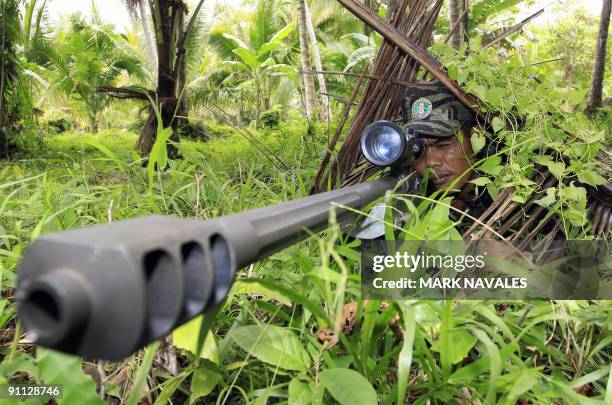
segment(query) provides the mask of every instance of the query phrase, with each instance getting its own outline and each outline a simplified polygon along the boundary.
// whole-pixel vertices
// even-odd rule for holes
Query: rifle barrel
[[[359,210],[382,196],[396,185],[398,178],[386,177],[374,181],[274,205],[204,221],[165,216],[150,216],[45,235],[37,238],[26,251],[19,266],[16,293],[19,317],[29,337],[37,344],[88,358],[111,360],[123,359],[152,341],[166,335],[182,324],[222,302],[233,282],[237,270],[262,259],[327,227],[332,203]],[[336,207],[338,222],[344,222],[355,217],[350,210]]]

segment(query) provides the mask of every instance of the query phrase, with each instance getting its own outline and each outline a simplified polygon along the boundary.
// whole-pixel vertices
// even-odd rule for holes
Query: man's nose
[[[441,155],[436,149],[436,148],[431,147],[427,147],[425,151],[425,158],[426,166],[429,167],[433,168],[438,167],[442,165],[442,161],[443,159]]]

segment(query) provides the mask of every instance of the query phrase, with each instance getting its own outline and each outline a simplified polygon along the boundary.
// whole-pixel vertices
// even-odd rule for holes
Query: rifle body
[[[367,183],[291,201],[205,221],[165,216],[150,216],[41,236],[27,249],[19,266],[16,293],[19,317],[29,337],[37,344],[88,358],[118,360],[127,357],[153,340],[163,337],[182,324],[222,302],[230,288],[238,269],[260,260],[327,227],[330,209],[334,203],[359,210],[382,196],[396,185],[398,178],[389,176]],[[341,224],[355,217],[349,210],[336,207],[337,219]]]

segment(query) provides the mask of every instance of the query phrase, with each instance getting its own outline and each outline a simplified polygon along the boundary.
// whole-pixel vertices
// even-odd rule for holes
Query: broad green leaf
[[[580,89],[571,90],[564,94],[566,100],[569,105],[574,106],[575,106],[581,103],[587,94],[589,90],[588,87],[584,87],[586,88]]]
[[[248,46],[239,38],[235,36],[228,33],[223,33],[222,36],[233,41],[241,48],[248,49]]]
[[[479,132],[474,132],[470,138],[472,149],[475,154],[482,150],[486,143],[486,137],[484,136]]]
[[[273,71],[285,73],[290,74],[297,74],[297,70],[293,67],[289,65],[283,64],[276,64],[268,66],[270,67],[268,68]]]
[[[511,386],[508,395],[508,399],[510,403],[514,403],[517,398],[524,393],[528,391],[535,385],[540,382],[539,373],[534,369],[525,369],[520,371],[518,377],[514,381]]]
[[[333,325],[332,323],[327,315],[322,311],[320,306],[317,301],[314,301],[296,292],[296,289],[288,287],[279,283],[276,283],[266,279],[242,279],[241,282],[246,283],[257,283],[271,290],[276,291],[289,299],[296,304],[302,305],[327,324],[325,326]],[[319,271],[311,273],[313,275],[317,275],[321,272]]]
[[[301,381],[297,378],[293,378],[289,384],[288,391],[288,405],[308,405],[312,404],[313,400],[313,388],[312,386]]]
[[[174,346],[191,352],[192,353],[197,355],[198,336],[202,325],[204,314],[195,318],[174,330],[172,334]],[[211,331],[209,331],[204,342],[204,345],[200,357],[209,360],[218,365],[219,363],[218,351],[216,341]]]
[[[461,329],[453,329],[449,331],[449,342],[448,351],[449,349],[448,357],[451,364],[456,364],[460,362],[465,358],[466,358],[469,352],[474,346],[477,339],[465,330]],[[432,346],[433,351],[437,351],[438,346],[435,341]]]
[[[500,107],[502,103],[503,98],[505,95],[505,91],[503,88],[497,87],[491,87],[486,90],[486,101],[488,102],[495,107]]]
[[[186,371],[184,371],[178,375],[163,382],[160,386],[161,390],[160,394],[155,401],[153,405],[165,405],[169,403],[169,400],[179,388],[183,382],[191,373]],[[117,388],[116,396],[120,396],[119,386]]]
[[[278,43],[266,43],[259,49],[257,54],[258,58],[258,60],[263,60],[268,53],[272,51],[276,50],[282,47],[282,45]]]
[[[505,128],[506,126],[505,122],[500,118],[499,117],[495,117],[492,121],[492,126],[495,133],[496,131],[496,133]]]
[[[474,36],[469,39],[469,48],[474,51],[479,53],[482,49],[482,37],[480,36]]]
[[[455,383],[466,384],[486,373],[489,368],[491,360],[490,356],[486,355],[475,361],[459,369],[450,376],[448,381],[451,383]],[[517,346],[510,344],[502,347],[500,351],[501,361],[505,362],[508,357],[517,350]]]
[[[325,370],[320,373],[320,382],[329,392],[334,399],[343,405],[368,404],[377,404],[377,396],[375,391],[370,382],[364,377],[356,371],[344,368],[335,368]]]
[[[273,325],[250,325],[241,327],[232,330],[229,335],[243,350],[257,358],[263,362],[289,370],[304,371],[310,368],[311,360],[303,345],[294,333],[289,329]]]
[[[244,63],[248,66],[254,69],[258,67],[259,63],[257,55],[254,54],[251,50],[243,48],[237,48],[232,51],[232,52],[239,56]]]
[[[565,164],[562,162],[552,162],[552,161],[545,164],[552,174],[559,180],[565,170]]]
[[[544,207],[549,207],[553,205],[555,203],[556,199],[556,188],[548,188],[546,191],[546,196],[545,196],[533,202],[537,204]]]
[[[455,65],[451,65],[453,66],[448,67],[448,74],[451,79],[456,81],[458,77],[458,67]]]
[[[263,69],[267,68],[266,67],[274,65],[275,63],[274,59],[270,58],[266,58],[262,63],[260,63],[259,67]],[[258,60],[260,60],[259,58]]]
[[[488,174],[495,176],[501,171],[502,167],[500,166],[501,160],[500,156],[495,155],[487,158],[478,168],[478,170],[482,171]]]
[[[469,181],[472,183],[478,186],[485,186],[490,183],[491,183],[491,179],[487,177],[480,177]]]
[[[246,72],[247,71],[249,70],[249,67],[242,62],[229,60],[227,61],[222,61],[221,64],[222,67],[227,68],[234,67]]]
[[[211,393],[216,386],[222,379],[222,375],[215,371],[205,367],[199,367],[193,374],[190,387],[190,392],[189,403],[192,404],[199,398],[204,397]]]
[[[32,358],[28,355],[19,351],[14,352],[13,361],[9,361],[9,357],[4,357],[3,361],[0,364],[0,376],[3,375],[9,377],[18,372],[25,372],[36,378],[38,377],[38,371],[37,367]]]
[[[608,182],[604,177],[592,171],[585,170],[585,171],[578,172],[577,176],[579,181],[583,183],[587,184],[593,187],[596,187],[600,185],[607,184]]]
[[[104,403],[98,396],[96,390],[96,385],[92,378],[84,373],[82,369],[82,362],[80,358],[40,347],[37,347],[37,353],[38,373],[40,378],[40,382],[44,384],[62,384],[64,389],[62,399],[58,399],[58,404],[99,404],[103,405]]]
[[[259,283],[255,281],[246,283],[241,281],[242,280],[237,280],[232,287],[231,294],[252,294],[262,296],[270,299],[274,299],[284,305],[288,306],[292,306],[292,300],[282,294]]]
[[[268,43],[278,43],[281,41],[295,29],[295,23],[291,23],[286,26],[280,30],[272,37]]]

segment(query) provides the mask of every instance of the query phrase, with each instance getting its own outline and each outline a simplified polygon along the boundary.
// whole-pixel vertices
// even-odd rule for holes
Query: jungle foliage
[[[191,20],[200,2],[175,2],[182,12],[171,11],[177,21],[166,34],[174,46],[166,57],[175,80],[170,114],[159,96],[159,70],[148,53],[143,21],[136,20],[126,33],[99,18],[75,14],[51,23],[52,2],[41,0],[0,0],[1,55],[0,106],[0,305],[0,383],[64,384],[64,396],[58,403],[213,403],[364,404],[527,403],[612,404],[612,310],[608,301],[360,301],[359,242],[344,235],[337,226],[240,271],[225,303],[216,315],[200,316],[122,363],[92,362],[31,345],[17,321],[14,297],[16,269],[24,249],[41,234],[153,214],[205,219],[306,196],[358,79],[347,74],[369,73],[382,38],[334,3],[324,0],[308,1],[321,56],[328,92],[332,97],[332,120],[308,122],[304,113],[303,77],[294,0],[220,1]],[[535,21],[493,47],[483,47],[488,39],[516,23],[534,1],[469,1],[465,39],[459,50],[443,43],[450,30],[446,5],[435,27],[431,52],[443,65],[452,79],[480,99],[491,118],[489,127],[478,128],[470,140],[475,151],[492,150],[474,165],[480,175],[471,182],[494,197],[512,187],[515,201],[523,203],[543,191],[536,204],[562,219],[564,232],[569,238],[592,239],[585,187],[610,183],[610,176],[595,157],[609,156],[612,112],[605,104],[594,117],[584,115],[597,33],[597,18],[578,8],[552,10],[559,17],[542,26]],[[425,239],[457,240],[461,223],[449,216],[450,195],[405,202],[413,215],[404,230]],[[133,13],[148,20],[157,31],[163,15],[151,16],[169,2],[126,1]],[[532,179],[537,164],[548,169],[559,183],[542,191]],[[385,18],[395,1],[366,0],[366,4]],[[133,147],[146,125],[151,137],[150,154]],[[610,97],[610,54],[602,93]],[[198,354],[197,335],[208,327],[203,349]],[[183,42],[176,42],[182,28],[191,27]],[[177,118],[190,121],[178,130]],[[178,62],[176,49],[186,51]]]

